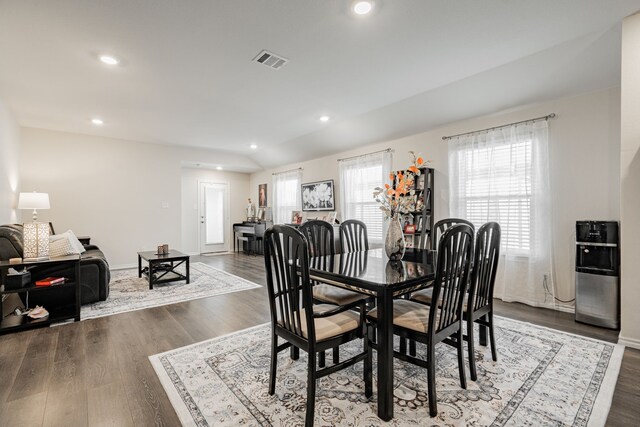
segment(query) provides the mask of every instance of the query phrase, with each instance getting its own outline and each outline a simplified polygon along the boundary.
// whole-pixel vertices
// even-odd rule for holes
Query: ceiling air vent
[[[254,61],[267,66],[273,69],[279,69],[287,63],[288,59],[270,52],[264,50],[258,54],[253,60]]]

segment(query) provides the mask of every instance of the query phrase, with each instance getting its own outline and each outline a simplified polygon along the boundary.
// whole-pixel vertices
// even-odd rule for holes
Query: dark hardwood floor
[[[0,336],[0,425],[13,426],[175,426],[180,424],[149,361],[148,356],[267,322],[269,318],[265,287],[256,289],[47,328]],[[638,425],[640,414],[640,351],[626,349],[607,425],[615,426]],[[499,315],[612,342],[617,342],[617,332],[576,323],[571,314],[529,307],[523,304],[498,302],[495,310]],[[193,258],[265,286],[263,258],[236,254]]]

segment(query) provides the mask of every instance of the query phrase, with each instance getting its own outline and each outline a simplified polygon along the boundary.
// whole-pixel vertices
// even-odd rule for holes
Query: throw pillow
[[[76,254],[81,254],[85,251],[84,247],[80,242],[72,231],[69,230],[65,232],[57,235],[50,236],[50,256],[55,257]]]
[[[68,230],[64,233],[68,235],[68,238],[71,244],[75,249],[77,252],[75,253],[81,254],[85,252],[85,249],[81,242],[77,239],[76,235],[70,230]]]
[[[54,235],[56,236],[51,236],[50,240],[49,253],[50,257],[57,257],[75,254],[77,253],[66,236]]]

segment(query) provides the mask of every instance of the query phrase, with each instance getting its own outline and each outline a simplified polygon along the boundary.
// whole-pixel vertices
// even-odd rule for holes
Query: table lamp
[[[25,261],[37,261],[49,259],[49,224],[45,223],[37,222],[37,209],[50,209],[49,197],[47,193],[41,193],[34,192],[30,193],[19,193],[18,209],[33,209],[33,223],[23,223],[23,257]]]

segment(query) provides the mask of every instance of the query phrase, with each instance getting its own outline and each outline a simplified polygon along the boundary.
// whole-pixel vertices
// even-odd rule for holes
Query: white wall
[[[19,182],[18,167],[20,146],[19,133],[19,129],[10,111],[0,99],[0,224],[15,223],[21,215],[16,211],[17,201],[17,196],[19,189]]]
[[[28,128],[23,128],[20,170],[23,191],[49,192],[52,209],[39,212],[39,220],[53,222],[57,233],[71,228],[77,235],[88,235],[105,253],[110,264],[113,268],[137,264],[137,251],[154,249],[157,245],[165,243],[176,249],[182,249],[182,171],[184,162],[200,162],[209,164],[238,162],[237,156],[199,149],[192,149]]]
[[[233,247],[231,224],[242,221],[245,216],[247,201],[249,194],[249,175],[244,173],[227,172],[195,168],[182,168],[182,248],[185,253],[193,254],[200,253],[199,242],[198,182],[204,181],[218,183],[225,183],[229,185],[230,224],[225,233],[225,240],[229,243],[228,250],[232,251]]]
[[[388,147],[393,148],[393,169],[406,168],[408,159],[407,151],[411,150],[422,153],[425,157],[432,160],[431,166],[436,169],[436,201],[435,220],[448,216],[448,174],[456,172],[448,170],[447,159],[447,146],[441,137],[476,130],[540,116],[553,112],[557,113],[557,118],[550,121],[550,175],[552,187],[553,215],[552,224],[555,267],[556,296],[565,300],[573,299],[575,279],[575,221],[582,219],[619,219],[619,208],[620,92],[619,87],[533,106],[529,106],[457,123],[402,139],[378,143],[332,156],[305,162],[287,165],[280,168],[253,173],[251,177],[251,197],[257,197],[257,185],[265,182],[269,183],[269,196],[272,201],[271,173],[298,167],[303,167],[303,182],[334,178],[339,186],[337,159],[370,152]]]
[[[622,43],[622,64],[621,131],[621,152],[620,156],[621,174],[621,300],[621,322],[620,343],[640,349],[640,312],[638,305],[640,301],[640,119],[640,49],[640,13],[623,20]]]

